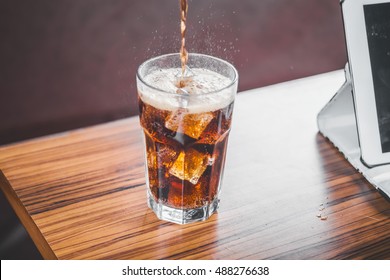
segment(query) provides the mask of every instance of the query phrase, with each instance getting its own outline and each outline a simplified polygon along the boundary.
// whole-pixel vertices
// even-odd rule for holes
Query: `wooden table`
[[[237,96],[219,212],[205,222],[181,226],[158,220],[146,204],[142,137],[137,117],[73,131],[6,146],[0,147],[0,186],[44,257],[48,259],[345,259],[390,259],[390,205],[337,151],[330,143],[319,134],[316,125],[316,115],[343,82],[342,70],[249,91]]]

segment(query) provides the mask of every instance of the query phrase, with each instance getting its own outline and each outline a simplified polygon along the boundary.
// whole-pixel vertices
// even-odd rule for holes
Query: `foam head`
[[[191,75],[182,77],[177,73],[181,73],[181,68],[169,68],[167,69],[158,69],[147,74],[143,79],[147,86],[138,85],[139,95],[143,102],[147,103],[159,109],[173,111],[184,108],[190,113],[198,113],[214,111],[228,106],[234,99],[237,85],[231,86],[233,82],[231,79],[211,70],[200,68],[191,68]]]

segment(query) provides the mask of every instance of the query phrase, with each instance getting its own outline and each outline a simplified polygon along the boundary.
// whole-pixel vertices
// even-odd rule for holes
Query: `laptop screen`
[[[381,4],[364,5],[364,11],[366,28],[371,65],[371,70],[373,79],[377,112],[379,130],[382,148],[382,153],[390,152],[390,3],[385,3]]]

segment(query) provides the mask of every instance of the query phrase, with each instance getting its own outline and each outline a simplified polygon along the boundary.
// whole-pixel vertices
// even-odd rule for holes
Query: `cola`
[[[148,185],[153,198],[168,206],[175,208],[198,208],[210,203],[216,198],[218,191],[224,165],[229,132],[231,124],[233,102],[222,108],[210,112],[192,113],[183,108],[179,108],[174,111],[159,109],[139,99],[140,121],[144,131],[145,138]]]
[[[187,22],[188,4],[187,0],[180,0],[180,26],[181,42],[180,55],[182,71],[182,75],[184,74],[188,59],[188,52],[186,49],[185,39],[187,27],[186,20]]]

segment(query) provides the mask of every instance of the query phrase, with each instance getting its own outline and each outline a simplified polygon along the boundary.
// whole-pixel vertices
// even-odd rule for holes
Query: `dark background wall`
[[[35,137],[126,117],[137,114],[135,79],[135,72],[139,64],[148,58],[159,54],[177,52],[180,46],[179,31],[179,0],[0,0],[0,145]],[[346,60],[341,13],[338,0],[189,0],[187,44],[189,51],[211,54],[232,62],[238,69],[240,76],[239,91],[253,88],[342,68]],[[39,254],[0,192],[0,258],[40,258]]]
[[[178,0],[35,0],[0,0],[0,145],[28,138],[125,117],[137,114],[136,103],[135,72],[138,65],[147,58],[164,53],[177,52],[179,48],[179,9]],[[187,44],[189,51],[211,54],[231,61],[238,69],[240,76],[239,91],[342,68],[346,60],[341,15],[338,0],[195,0],[189,0],[189,7]]]

